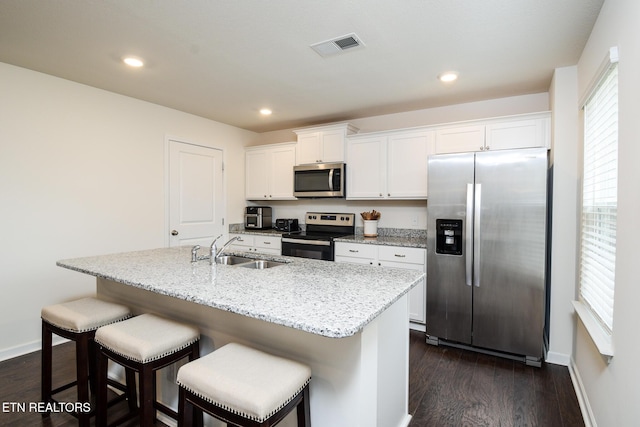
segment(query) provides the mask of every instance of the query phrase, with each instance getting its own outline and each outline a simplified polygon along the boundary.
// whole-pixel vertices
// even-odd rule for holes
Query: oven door
[[[290,238],[282,238],[282,255],[331,261],[334,261],[334,245],[332,241],[324,240],[310,240]]]

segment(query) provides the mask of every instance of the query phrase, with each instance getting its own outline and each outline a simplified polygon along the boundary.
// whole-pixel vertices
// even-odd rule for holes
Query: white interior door
[[[170,140],[169,145],[169,213],[169,246],[198,245],[209,245],[214,237],[223,233],[224,210],[222,152],[221,150]]]

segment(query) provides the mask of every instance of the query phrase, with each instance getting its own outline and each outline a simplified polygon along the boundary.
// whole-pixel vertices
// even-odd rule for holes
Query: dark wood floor
[[[436,347],[425,344],[424,334],[412,331],[410,349],[410,383],[409,412],[414,416],[409,427],[438,426],[526,426],[563,427],[584,426],[576,396],[566,367],[544,363],[542,368],[528,367],[519,362],[444,346]],[[76,419],[66,414],[54,414],[43,420],[39,414],[19,411],[3,412],[9,402],[36,402],[40,401],[40,351],[0,363],[0,401],[3,406],[0,410],[0,426],[48,426],[53,427],[77,425]],[[72,342],[54,348],[54,385],[74,377],[75,356]],[[76,402],[72,389],[67,397],[61,396],[60,400]],[[136,426],[135,419],[125,426]]]
[[[572,427],[584,425],[577,399],[567,367],[545,363],[541,368],[528,367],[521,362],[449,347],[426,345],[424,334],[412,331],[410,349],[410,390],[409,411],[413,416],[410,427],[437,426],[518,426]]]

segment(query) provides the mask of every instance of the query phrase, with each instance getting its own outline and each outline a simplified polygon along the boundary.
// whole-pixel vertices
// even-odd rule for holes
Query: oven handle
[[[305,244],[321,246],[331,246],[331,242],[330,241],[320,240],[312,240],[300,239],[286,238],[282,238],[282,242],[285,243]]]

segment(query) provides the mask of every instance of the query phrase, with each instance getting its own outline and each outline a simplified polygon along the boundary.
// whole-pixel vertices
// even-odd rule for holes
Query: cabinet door
[[[436,154],[464,152],[472,152],[484,150],[485,136],[485,125],[471,125],[469,126],[464,126],[440,129],[436,131]]]
[[[406,132],[388,136],[387,146],[387,197],[394,199],[427,199],[427,170],[428,156],[434,152],[434,132]]]
[[[270,163],[269,190],[269,199],[286,200],[292,200],[296,199],[293,195],[293,169],[296,159],[296,152],[295,145],[290,146],[284,146],[271,149]]]
[[[378,255],[381,267],[390,267],[414,270],[426,272],[426,250],[418,248],[410,248],[386,246],[380,246]],[[426,324],[426,277],[422,281],[411,290],[409,296],[409,315],[411,322]]]
[[[347,169],[346,173],[347,185],[347,199],[377,199],[384,198],[385,193],[386,173],[386,155],[385,151],[386,143],[386,137],[373,137],[369,138],[360,138],[347,141]]]
[[[340,129],[339,130],[325,131],[321,132],[320,137],[320,153],[321,151],[320,162],[344,162],[345,156],[345,135],[344,130]]]
[[[297,138],[298,149],[297,150],[297,164],[303,164],[316,163],[320,162],[320,132],[310,132],[312,133],[299,134]]]
[[[489,124],[486,128],[486,149],[494,150],[519,148],[542,147],[549,147],[548,128],[548,119],[543,118],[533,119],[509,121],[502,123]]]
[[[253,150],[245,152],[245,198],[249,200],[263,200],[268,198],[269,188],[269,174],[270,164],[268,150]]]

